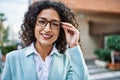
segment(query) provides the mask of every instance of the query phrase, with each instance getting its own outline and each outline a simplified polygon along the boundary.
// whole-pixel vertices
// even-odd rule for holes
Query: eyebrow
[[[47,20],[47,18],[43,17],[37,17],[37,19],[43,19]],[[61,21],[54,19],[50,20],[51,21],[56,21],[61,22]]]

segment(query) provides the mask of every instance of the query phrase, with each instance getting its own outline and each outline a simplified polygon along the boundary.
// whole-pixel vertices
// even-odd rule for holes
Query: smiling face
[[[60,30],[58,29],[60,28],[56,29],[52,29],[55,27],[53,26],[61,27],[58,25],[59,23],[56,24],[56,22],[57,21],[60,22],[60,18],[58,14],[54,9],[50,8],[51,9],[45,9],[40,12],[37,17],[35,27],[35,32],[34,30],[35,34],[36,42],[37,44],[46,45],[52,45],[57,39],[59,35]],[[47,20],[49,22],[44,26],[42,25],[46,22],[43,21]],[[54,24],[51,24],[52,21],[54,21],[56,21],[52,23]]]

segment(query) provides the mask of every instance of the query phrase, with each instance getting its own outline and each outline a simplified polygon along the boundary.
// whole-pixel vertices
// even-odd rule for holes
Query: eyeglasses
[[[50,28],[53,29],[59,30],[60,29],[60,25],[61,25],[60,21],[54,20],[49,21],[45,18],[38,18],[36,22],[37,25],[43,28],[45,28],[48,23],[50,24]]]

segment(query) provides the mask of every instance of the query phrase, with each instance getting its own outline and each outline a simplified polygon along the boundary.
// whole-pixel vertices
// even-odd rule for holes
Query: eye
[[[54,27],[59,27],[60,25],[60,23],[58,22],[53,22],[50,24]]]
[[[38,20],[38,24],[43,26],[44,25],[46,24],[46,21],[44,20]]]

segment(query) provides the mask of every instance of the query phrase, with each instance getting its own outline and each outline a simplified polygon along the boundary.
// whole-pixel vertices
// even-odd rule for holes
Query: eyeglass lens
[[[54,29],[59,29],[60,27],[60,21],[54,20],[49,21],[45,18],[39,18],[37,21],[37,25],[41,26],[42,27],[46,27],[46,26],[49,22],[50,27]]]

